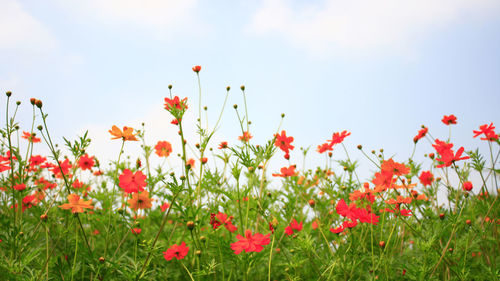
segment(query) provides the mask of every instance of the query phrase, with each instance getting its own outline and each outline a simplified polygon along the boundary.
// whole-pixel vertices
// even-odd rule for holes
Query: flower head
[[[130,127],[125,126],[123,127],[123,131],[119,129],[116,125],[113,125],[111,130],[109,130],[110,134],[114,136],[110,139],[120,139],[120,138],[125,141],[138,141],[138,140],[135,135],[136,134],[133,134],[134,129]]]
[[[290,150],[294,150],[294,146],[290,144],[293,142],[294,139],[295,138],[286,136],[286,131],[284,130],[282,130],[281,134],[276,134],[275,137],[275,141],[274,145],[279,148],[288,155]]]
[[[148,209],[152,207],[152,203],[151,205],[152,200],[149,196],[149,195],[148,191],[144,191],[140,193],[135,193],[131,196],[133,197],[127,201],[131,209],[135,211],[139,209]]]
[[[431,185],[434,180],[434,178],[433,174],[429,171],[424,171],[420,174],[419,179],[422,185],[426,186]]]
[[[263,250],[263,245],[268,245],[270,242],[270,238],[269,238],[271,234],[264,235],[259,233],[252,235],[252,230],[246,230],[244,236],[238,234],[236,237],[238,241],[231,244],[231,248],[235,254],[239,254],[243,251],[247,252],[259,252]]]
[[[283,167],[280,169],[281,173],[282,174],[277,174],[273,173],[272,176],[277,177],[285,177],[296,176],[297,174],[297,172],[295,170],[296,166],[294,165],[292,165],[288,167]]]
[[[41,142],[41,139],[36,137],[36,133],[31,133],[24,131],[23,132],[22,138],[26,139],[30,142],[34,143],[38,143]]]
[[[86,209],[92,209],[95,207],[90,204],[92,203],[92,199],[87,201],[82,200],[79,195],[75,194],[69,194],[67,198],[69,202],[69,203],[64,204],[59,206],[60,208],[65,209],[71,209],[72,213],[83,213],[85,208]]]
[[[193,67],[192,68],[192,69],[194,72],[199,73],[201,70],[201,66],[197,65]]]
[[[456,119],[457,121],[457,117],[452,114],[452,115],[447,116],[445,115],[441,121],[446,125],[457,124]]]
[[[188,253],[189,251],[189,247],[186,246],[185,242],[183,242],[179,245],[175,244],[170,247],[167,251],[163,252],[164,256],[164,258],[168,261],[172,260],[174,257],[179,260],[183,259]]]
[[[128,169],[124,169],[122,174],[119,177],[119,186],[123,189],[125,193],[136,193],[144,190],[144,188],[147,184],[145,180],[146,180],[146,176],[140,171],[137,171],[134,173]]]
[[[89,170],[95,165],[94,156],[89,157],[88,154],[84,154],[86,155],[81,156],[78,162],[79,166],[82,170]]]
[[[244,131],[246,132],[243,132],[243,135],[238,137],[239,140],[243,142],[249,142],[249,140],[253,137],[248,131]]]
[[[172,145],[167,141],[159,141],[156,145],[155,147],[156,153],[159,157],[167,157],[171,154],[172,150]]]
[[[481,135],[482,133],[485,136],[479,139],[484,140],[493,141],[498,140],[499,136],[499,135],[495,133],[495,126],[493,126],[493,123],[490,123],[490,125],[485,124],[480,126],[478,131],[474,130],[473,131],[474,135],[473,137],[475,138]]]

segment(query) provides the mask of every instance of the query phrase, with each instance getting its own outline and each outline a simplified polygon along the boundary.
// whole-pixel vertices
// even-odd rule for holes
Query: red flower
[[[452,115],[447,116],[445,115],[441,121],[446,125],[455,124],[457,124],[456,119],[457,121],[457,117],[452,114]]]
[[[35,133],[31,133],[23,131],[23,135],[22,138],[26,139],[30,142],[34,143],[38,143],[42,141],[40,140],[42,139],[34,137],[37,135]]]
[[[69,159],[65,159],[65,161],[59,163],[61,168],[60,169],[58,165],[54,165],[51,171],[57,178],[61,178],[63,177],[62,174],[67,175],[69,174],[69,169],[73,168],[72,167],[71,162],[70,164]]]
[[[431,185],[434,180],[434,178],[433,174],[429,171],[423,171],[419,177],[419,179],[422,185],[427,186],[427,185]]]
[[[171,154],[172,150],[172,148],[171,144],[167,141],[159,141],[156,145],[155,147],[156,153],[159,157],[167,157]]]
[[[199,73],[201,70],[201,66],[197,65],[193,67],[192,68],[192,69],[194,72]]]
[[[170,111],[175,108],[182,111],[188,108],[187,103],[187,98],[185,98],[181,100],[180,99],[177,95],[173,99],[165,98],[165,109],[169,111]]]
[[[336,233],[337,234],[344,231],[344,227],[345,226],[341,225],[336,228],[330,228],[330,230],[332,233]]]
[[[237,227],[233,225],[231,221],[233,218],[232,216],[228,217],[228,215],[220,212],[216,215],[215,216],[218,221],[219,222],[215,223],[212,224],[215,230],[219,225],[224,225],[225,228],[229,231],[233,233],[234,232],[237,230]]]
[[[140,228],[132,228],[131,230],[132,234],[139,235],[142,231],[142,229]]]
[[[243,132],[243,135],[238,137],[238,139],[242,141],[243,142],[249,142],[249,140],[253,137],[248,131],[244,131],[246,132]]]
[[[471,182],[469,181],[465,182],[463,184],[463,190],[466,191],[471,191],[473,188],[473,186]]]
[[[391,172],[386,171],[383,171],[375,173],[374,178],[372,181],[373,184],[377,187],[382,187],[384,190],[391,187],[394,183],[396,179],[393,178],[393,173]]]
[[[449,150],[442,151],[442,153],[440,153],[441,157],[442,158],[438,158],[435,160],[443,162],[444,163],[436,166],[438,168],[451,166],[456,161],[469,159],[471,157],[467,156],[461,157],[462,153],[464,152],[464,148],[462,147],[454,154],[453,150],[449,149]]]
[[[280,169],[281,173],[282,174],[274,174],[273,172],[272,176],[279,177],[285,177],[296,176],[297,174],[297,172],[295,170],[296,166],[294,165],[292,165],[287,168],[288,167],[284,167]]]
[[[302,230],[303,226],[303,222],[300,222],[300,224],[294,219],[293,219],[289,226],[288,225],[285,229],[285,233],[290,236],[291,235],[294,233],[294,230],[298,232]]]
[[[333,144],[329,143],[324,143],[320,145],[318,145],[317,150],[318,153],[323,153],[327,151],[332,151],[333,149]]]
[[[371,223],[375,225],[378,223],[378,219],[379,217],[365,209],[361,208],[357,208],[355,203],[352,203],[348,206],[344,200],[340,199],[336,206],[336,210],[338,214],[350,219],[351,219],[351,222],[343,226],[351,227],[355,226],[357,224],[357,220],[364,223]],[[348,226],[352,224],[353,226]]]
[[[342,143],[345,138],[350,135],[352,134],[350,133],[345,130],[340,133],[339,132],[335,132],[332,136],[332,140],[327,140],[329,141],[331,146]]]
[[[189,251],[189,247],[186,247],[186,246],[185,242],[183,242],[179,245],[175,244],[170,247],[167,251],[163,252],[164,256],[164,258],[168,261],[172,260],[174,257],[179,260],[183,259],[188,253]]]
[[[263,250],[263,245],[268,245],[270,242],[270,238],[269,238],[271,234],[264,235],[259,233],[252,235],[252,230],[245,230],[245,237],[238,234],[236,237],[239,241],[231,244],[231,248],[235,254],[240,254],[243,250],[248,253],[249,252],[259,252]]]
[[[395,162],[391,159],[387,160],[384,160],[381,166],[381,170],[393,173],[393,175],[399,176],[407,174],[410,172],[410,168],[401,163]]]
[[[83,170],[91,169],[95,164],[94,160],[94,156],[89,157],[87,153],[80,158],[78,163],[80,168]]]
[[[166,202],[164,203],[160,206],[162,212],[164,212],[171,206]]]
[[[36,197],[35,195],[28,195],[24,197],[22,201],[22,211],[24,212],[25,210],[30,208],[34,206],[39,202]],[[14,205],[17,206],[17,204]]]
[[[480,126],[479,129],[479,131],[473,130],[474,135],[473,137],[475,138],[480,135],[484,133],[485,137],[479,139],[484,140],[493,141],[498,140],[498,134],[495,133],[495,126],[493,126],[493,123],[490,123],[490,125],[485,124]]]
[[[224,149],[228,147],[228,143],[225,141],[221,142],[219,145],[219,149]]]
[[[281,135],[279,134],[275,134],[275,146],[280,148],[284,153],[285,151],[285,155],[288,155],[290,150],[294,150],[294,146],[290,144],[292,143],[294,139],[293,137],[287,137],[286,135],[286,131],[284,130],[282,130]]]
[[[22,191],[26,189],[26,185],[23,183],[15,185],[13,187],[15,190]]]
[[[420,139],[421,139],[425,137],[428,131],[428,128],[424,126],[421,130],[419,130],[417,135],[413,139],[416,144]]]
[[[143,191],[145,186],[147,185],[145,179],[146,181],[146,176],[140,171],[133,173],[128,169],[125,169],[121,175],[119,177],[119,186],[123,189],[125,193],[134,193],[138,192]]]

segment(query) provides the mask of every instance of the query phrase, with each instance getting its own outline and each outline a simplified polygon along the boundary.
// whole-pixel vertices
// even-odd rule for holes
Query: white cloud
[[[425,35],[437,29],[455,22],[466,20],[471,17],[479,17],[498,16],[500,9],[500,1],[492,0],[418,0],[414,1],[386,0],[375,1],[371,0],[355,0],[351,1],[331,0],[322,0],[322,5],[314,4],[303,4],[299,7],[286,0],[264,0],[262,7],[255,13],[248,30],[257,34],[279,34],[294,44],[306,49],[314,54],[329,52],[339,50],[357,54],[368,53],[375,51],[405,51],[409,49]]]
[[[51,33],[50,30],[39,21],[32,16],[15,0],[0,0],[0,51],[21,53],[38,54],[53,50],[57,46],[57,41]]]
[[[151,31],[160,37],[163,37],[171,32],[171,31],[198,23],[196,12],[197,0],[129,0],[96,0],[76,1],[56,0],[59,4],[67,10],[76,15],[82,20],[86,22],[91,22],[97,19],[100,23],[129,28],[140,28],[144,30]]]

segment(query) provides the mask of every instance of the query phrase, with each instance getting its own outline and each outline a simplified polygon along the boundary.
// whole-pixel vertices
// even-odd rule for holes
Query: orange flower
[[[133,133],[134,129],[130,127],[125,126],[123,127],[123,131],[119,129],[116,125],[113,125],[112,129],[108,131],[115,137],[110,138],[113,139],[118,139],[122,138],[125,141],[138,141],[138,140]]]
[[[149,198],[149,194],[148,191],[145,191],[141,193],[135,193],[131,196],[133,197],[127,201],[131,209],[135,211],[139,209],[148,209],[152,207],[151,200],[153,199]]]
[[[156,153],[159,157],[168,157],[172,151],[172,147],[170,143],[167,141],[159,141],[156,145],[155,147]]]
[[[92,209],[95,207],[90,204],[92,203],[92,199],[87,201],[85,201],[78,196],[80,195],[74,194],[69,194],[67,198],[69,202],[60,206],[59,207],[63,209],[71,209],[72,213],[83,213],[85,208]]]
[[[246,132],[243,132],[243,135],[238,137],[239,140],[243,142],[249,142],[249,140],[253,137],[248,131],[244,131]]]

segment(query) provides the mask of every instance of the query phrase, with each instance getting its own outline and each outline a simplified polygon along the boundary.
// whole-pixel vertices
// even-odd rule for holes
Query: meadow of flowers
[[[87,154],[91,141],[86,134],[73,140],[64,138],[64,146],[59,146],[49,133],[53,121],[47,117],[41,100],[32,98],[27,104],[33,108],[33,122],[30,128],[20,128],[15,117],[21,102],[14,102],[15,93],[7,92],[6,123],[1,131],[0,158],[0,280],[498,280],[500,276],[500,260],[498,190],[500,142],[493,123],[487,123],[470,133],[471,137],[488,144],[489,151],[468,151],[449,136],[433,136],[430,128],[423,126],[410,141],[426,150],[425,161],[418,163],[411,159],[394,159],[386,156],[383,151],[365,151],[361,145],[351,148],[361,151],[366,158],[353,160],[344,141],[352,132],[335,132],[314,151],[302,150],[304,158],[309,153],[319,153],[327,159],[324,166],[299,170],[290,152],[295,149],[294,138],[281,128],[264,143],[254,144],[246,105],[245,87],[241,86],[245,106],[242,110],[234,106],[241,129],[239,138],[214,144],[212,139],[221,121],[221,116],[213,127],[204,126],[202,108],[192,108],[187,98],[173,96],[169,85],[169,94],[164,100],[165,117],[178,131],[178,136],[147,145],[144,129],[109,124],[109,136],[119,152],[109,167],[103,167],[96,156]],[[199,143],[188,143],[183,118],[187,110],[198,110],[197,129]],[[368,161],[376,171],[369,179],[358,179],[356,172],[358,161]],[[142,154],[131,159],[123,156],[130,142],[142,142]],[[166,165],[151,166],[152,158],[166,158],[182,162],[178,170]],[[278,170],[270,170],[270,160],[283,157],[289,164]],[[456,116],[448,115],[441,119],[445,126],[458,126]],[[333,159],[333,149],[345,150],[347,159]],[[51,154],[41,155],[37,151],[42,144],[47,146]],[[199,82],[201,67],[196,65],[193,70]],[[173,151],[173,142],[180,143],[181,151]]]

